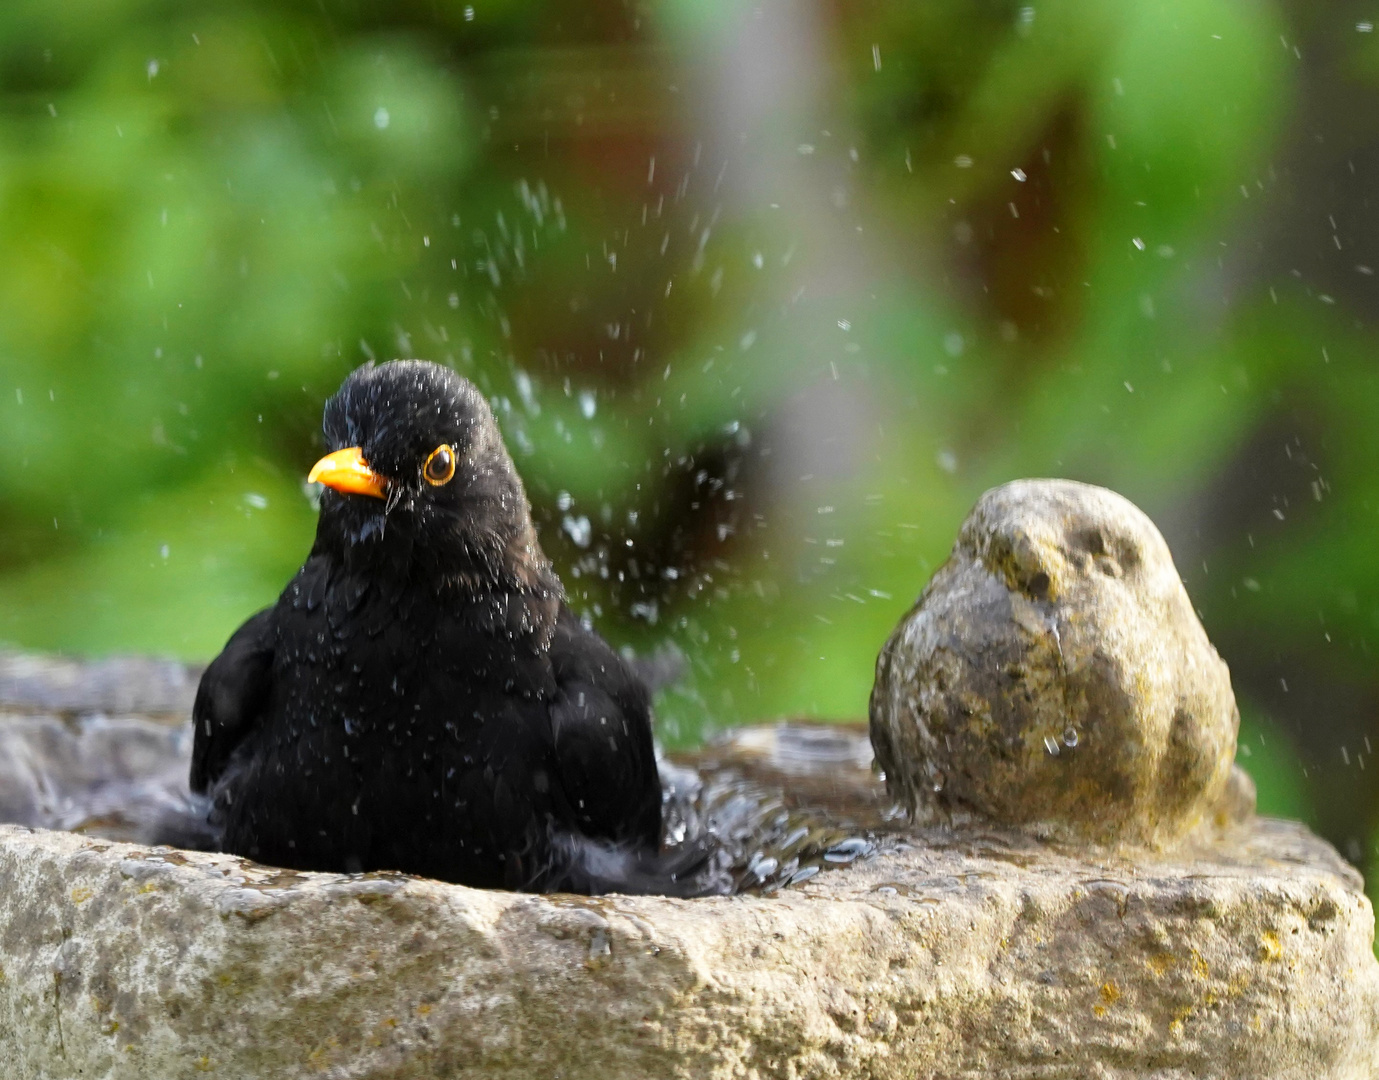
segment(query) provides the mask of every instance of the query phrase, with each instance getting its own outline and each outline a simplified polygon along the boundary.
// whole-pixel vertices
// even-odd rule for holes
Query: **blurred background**
[[[1015,476],[1060,475],[1115,487],[1145,508],[1163,529],[1209,633],[1230,664],[1243,713],[1240,758],[1259,783],[1262,810],[1307,819],[1375,880],[1379,869],[1379,562],[1379,41],[1372,4],[1294,0],[969,0],[955,3],[474,0],[108,0],[80,5],[8,0],[0,25],[0,641],[72,654],[153,653],[206,661],[244,617],[272,600],[310,546],[315,518],[302,479],[318,453],[321,404],[351,368],[371,358],[422,357],[454,366],[489,394],[529,489],[542,538],[579,608],[613,641],[645,650],[672,640],[691,658],[690,676],[658,702],[663,740],[690,745],[713,727],[778,717],[864,718],[876,650],[949,549],[960,521],[981,490]]]

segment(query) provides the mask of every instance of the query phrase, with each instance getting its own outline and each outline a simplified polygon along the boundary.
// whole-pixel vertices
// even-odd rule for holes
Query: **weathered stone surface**
[[[151,717],[175,717],[178,722],[189,715],[201,670],[175,661],[138,657],[120,657],[90,661],[0,649],[0,714],[12,712],[39,712],[71,715],[97,713]]]
[[[479,891],[403,876],[294,874],[219,856],[150,849],[13,826],[0,827],[0,1054],[7,1080],[231,1078],[551,1078],[578,1080],[757,1077],[976,1078],[1371,1078],[1379,1068],[1379,968],[1372,955],[1373,916],[1353,871],[1299,826],[1261,819],[1196,852],[1145,864],[1108,856],[1087,861],[1018,834],[930,829],[880,841],[874,855],[771,895],[705,899],[541,897]]]
[[[1147,516],[1114,492],[1068,481],[1022,479],[985,493],[964,524],[952,553],[881,651],[871,705],[871,737],[891,792],[921,820],[989,820],[1056,837],[1160,846],[1174,841],[1219,811],[1238,817],[1253,810],[1244,778],[1228,788],[1239,720],[1227,670],[1198,621],[1162,537]]]

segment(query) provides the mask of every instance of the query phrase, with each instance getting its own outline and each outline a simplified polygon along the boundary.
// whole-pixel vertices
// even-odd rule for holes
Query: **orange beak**
[[[308,476],[308,483],[319,483],[343,493],[367,495],[378,498],[386,498],[385,481],[367,465],[360,447],[351,447],[326,455],[314,465]]]

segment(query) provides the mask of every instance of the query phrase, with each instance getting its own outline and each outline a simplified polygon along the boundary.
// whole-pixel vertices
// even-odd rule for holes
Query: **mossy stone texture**
[[[1161,535],[1147,516],[1121,495],[1093,486],[1062,480],[1018,480],[985,493],[966,520],[952,552],[881,651],[870,711],[872,741],[889,789],[919,820],[987,820],[1063,839],[1161,846],[1172,843],[1228,806],[1239,814],[1244,784],[1229,785],[1239,718],[1226,665],[1207,639]]]

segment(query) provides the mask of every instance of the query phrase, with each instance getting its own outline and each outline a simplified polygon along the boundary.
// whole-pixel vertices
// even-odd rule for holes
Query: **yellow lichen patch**
[[[93,890],[85,886],[77,886],[71,890],[70,897],[73,903],[79,905],[90,899],[94,895]]]
[[[1196,949],[1192,950],[1193,964],[1193,971],[1199,978],[1206,979],[1210,977],[1210,973],[1209,968],[1204,959]]]
[[[1114,1005],[1122,997],[1122,992],[1114,981],[1108,981],[1099,988],[1100,1003],[1093,1006],[1092,1010],[1095,1016],[1099,1018],[1105,1016],[1110,1006]]]
[[[1155,976],[1161,976],[1175,964],[1176,960],[1172,953],[1163,952],[1150,957],[1144,962]]]
[[[1276,933],[1267,930],[1261,935],[1260,946],[1260,959],[1267,962],[1276,962],[1282,958],[1282,950],[1281,943]]]
[[[962,728],[973,740],[978,742],[999,737],[1000,730],[989,711],[984,710],[973,714]]]
[[[432,1010],[432,1005],[425,1003],[418,1006],[417,1011],[420,1015],[424,1016],[428,1015]]]
[[[1176,1035],[1181,1035],[1184,1028],[1184,1022],[1191,1014],[1194,1008],[1190,1005],[1184,1005],[1177,1009],[1174,1013],[1169,1025],[1169,1032]]]
[[[328,1067],[332,1053],[338,1046],[338,1039],[332,1035],[310,1052],[307,1056],[307,1062],[309,1067],[316,1071],[322,1071]],[[378,1042],[374,1042],[375,1047],[382,1044]]]
[[[197,1071],[204,1072],[212,1071],[214,1067],[212,1061],[209,1056],[203,1055],[194,1062],[194,1066]]]

